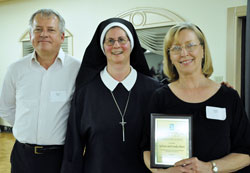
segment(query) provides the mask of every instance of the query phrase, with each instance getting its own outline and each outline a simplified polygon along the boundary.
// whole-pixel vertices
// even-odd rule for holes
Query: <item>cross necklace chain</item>
[[[111,90],[111,94],[118,110],[121,116],[122,121],[118,123],[120,123],[122,127],[123,142],[125,142],[125,124],[128,123],[124,121],[124,117],[126,112],[130,97],[131,90],[130,92],[129,90],[129,93],[125,107],[123,114],[122,113],[118,104],[114,96],[112,91]]]

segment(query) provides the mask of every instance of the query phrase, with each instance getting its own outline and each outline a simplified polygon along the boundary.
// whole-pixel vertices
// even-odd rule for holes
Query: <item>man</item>
[[[66,127],[69,111],[70,103],[74,89],[75,79],[80,66],[80,62],[62,51],[61,46],[64,40],[65,24],[64,19],[56,12],[50,9],[40,9],[31,16],[30,23],[30,38],[34,48],[34,52],[10,65],[6,74],[0,94],[0,116],[9,122],[13,125],[13,134],[16,139],[11,156],[11,173],[56,173],[60,171],[63,153],[63,148],[65,137]]]

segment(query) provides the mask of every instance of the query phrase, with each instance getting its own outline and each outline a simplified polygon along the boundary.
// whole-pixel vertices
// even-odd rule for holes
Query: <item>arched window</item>
[[[163,42],[164,38],[170,27],[180,22],[184,22],[185,20],[172,12],[166,9],[158,8],[135,8],[122,13],[116,16],[122,18],[131,22],[134,26],[138,35],[141,44],[143,48],[149,51],[159,55],[163,55]]]
[[[163,72],[163,67],[162,63],[163,57],[163,41],[166,34],[171,27],[176,24],[185,21],[184,19],[172,12],[166,9],[160,8],[135,8],[122,13],[117,15],[116,17],[122,18],[131,22],[135,28],[141,45],[145,50],[145,56],[147,60],[148,64],[153,76],[159,80],[165,79]]]

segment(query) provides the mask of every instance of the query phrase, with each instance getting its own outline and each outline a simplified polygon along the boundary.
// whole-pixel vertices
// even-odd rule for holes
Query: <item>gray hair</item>
[[[30,29],[31,31],[33,27],[33,22],[35,17],[37,14],[41,14],[42,16],[49,17],[53,15],[54,15],[58,18],[59,22],[59,28],[61,33],[64,33],[65,31],[65,21],[61,15],[57,12],[51,9],[41,9],[37,11],[31,16],[31,17],[29,21]]]

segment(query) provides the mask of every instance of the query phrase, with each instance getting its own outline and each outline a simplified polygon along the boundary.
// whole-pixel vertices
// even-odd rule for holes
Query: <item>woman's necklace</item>
[[[125,124],[128,123],[124,121],[124,117],[126,112],[130,97],[131,90],[130,92],[129,90],[129,93],[126,104],[123,114],[122,113],[118,104],[114,96],[112,91],[110,91],[114,101],[119,112],[121,116],[122,121],[118,123],[120,123],[122,127],[123,142],[125,142]]]

